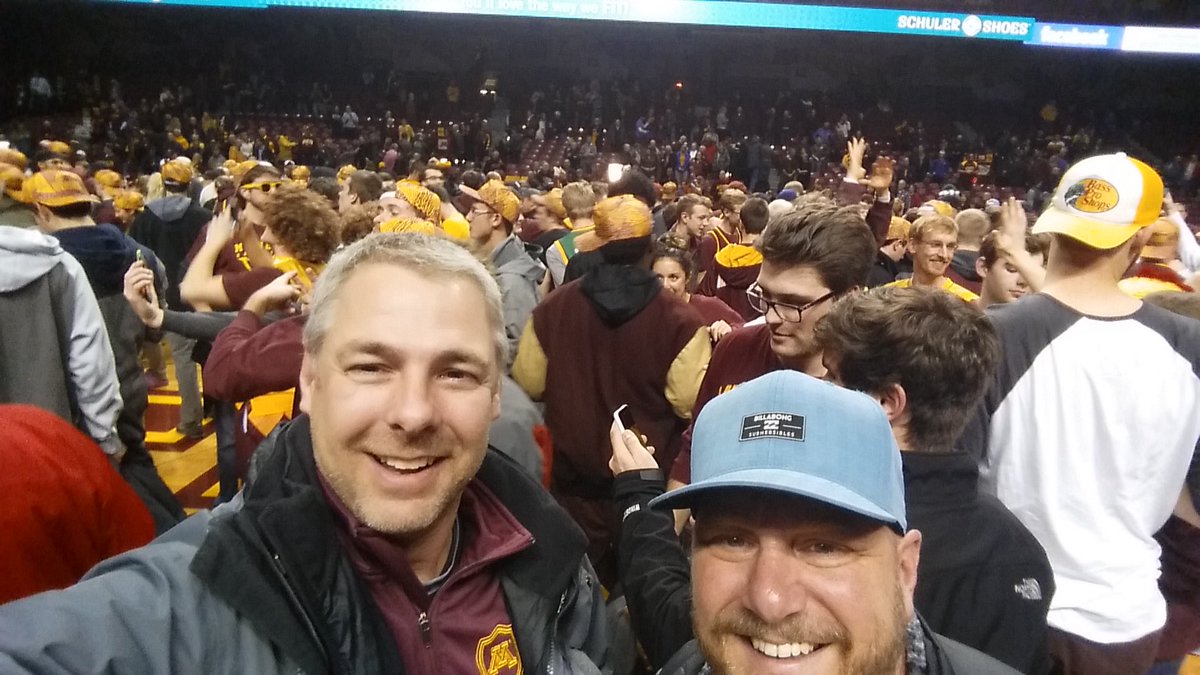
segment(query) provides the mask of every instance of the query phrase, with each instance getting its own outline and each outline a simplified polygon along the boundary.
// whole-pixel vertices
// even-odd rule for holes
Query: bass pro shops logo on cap
[[[764,438],[775,438],[803,442],[805,438],[805,417],[788,413],[761,413],[743,417],[741,430],[739,438],[741,442]]]
[[[1081,212],[1094,214],[1107,212],[1115,208],[1120,200],[1120,196],[1115,186],[1107,181],[1097,178],[1087,178],[1069,187],[1064,195],[1064,201],[1070,207]]]

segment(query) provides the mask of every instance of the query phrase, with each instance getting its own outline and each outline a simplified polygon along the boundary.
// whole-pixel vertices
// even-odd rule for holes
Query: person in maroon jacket
[[[763,258],[758,280],[747,293],[751,301],[764,315],[763,323],[747,325],[724,338],[716,349],[695,402],[692,420],[711,399],[749,380],[780,369],[797,370],[816,377],[825,375],[822,353],[814,334],[816,324],[829,310],[835,298],[865,285],[878,246],[856,207],[837,207],[828,202],[812,202],[774,220],[758,242]],[[675,489],[691,482],[690,427],[671,468],[669,488]],[[680,512],[676,523],[682,526],[687,514]]]
[[[655,245],[652,259],[651,268],[666,290],[696,309],[709,329],[713,342],[717,342],[735,328],[741,327],[744,321],[740,315],[720,299],[691,292],[694,279],[694,260],[686,250],[660,243]]]
[[[770,216],[766,200],[753,198],[746,201],[740,212],[743,235],[740,243],[729,244],[717,252],[715,260],[715,274],[718,280],[713,295],[735,310],[746,321],[753,321],[763,314],[752,306],[746,293],[757,278],[762,264],[762,256],[755,244],[766,228]]]
[[[555,448],[550,491],[583,528],[589,539],[589,554],[603,583],[615,581],[615,559],[610,548],[617,528],[611,512],[611,474],[607,468],[609,453],[605,442],[613,411],[627,404],[637,428],[660,452],[661,467],[669,467],[690,414],[711,354],[709,329],[696,311],[666,291],[649,267],[652,223],[648,206],[627,195],[604,200],[594,210],[595,229],[575,240],[580,250],[599,250],[604,261],[581,279],[561,287],[536,308],[521,337],[512,376],[533,399],[546,402],[546,419]]]
[[[720,217],[710,219],[715,225],[700,238],[696,252],[696,263],[698,270],[698,283],[697,292],[703,295],[715,296],[719,284],[718,280],[716,255],[728,246],[743,243],[744,233],[740,212],[747,201],[746,193],[735,189],[728,189],[721,193],[718,200]]]

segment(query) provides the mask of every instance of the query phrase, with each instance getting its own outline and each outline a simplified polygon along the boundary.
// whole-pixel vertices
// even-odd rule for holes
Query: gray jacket
[[[543,479],[543,465],[541,450],[536,440],[536,428],[544,425],[544,419],[538,407],[511,377],[503,374],[501,390],[501,415],[490,425],[488,444],[503,453],[529,472],[539,482]]]
[[[538,287],[547,269],[525,252],[523,243],[515,235],[511,235],[492,252],[492,261],[495,268],[495,277],[501,292],[506,335],[509,343],[508,364],[512,362],[523,330],[539,300]]]
[[[0,225],[24,228],[36,228],[37,226],[32,209],[25,205],[0,192]]]
[[[236,499],[211,513],[197,514],[147,546],[105,561],[70,589],[45,593],[0,606],[0,673],[60,673],[113,672],[148,673],[399,673],[405,670],[392,635],[339,541],[333,515],[318,486],[307,417],[303,415],[272,434],[259,450],[259,472]],[[550,497],[501,454],[490,451],[476,476],[534,536],[532,547],[496,567],[527,673],[598,675],[607,659],[607,633],[600,590],[584,553],[586,539]]]
[[[71,422],[96,441],[109,454],[116,454],[122,447],[115,430],[122,403],[114,357],[102,313],[79,261],[62,250],[57,240],[34,230],[0,225],[0,402],[32,404],[50,411]]]

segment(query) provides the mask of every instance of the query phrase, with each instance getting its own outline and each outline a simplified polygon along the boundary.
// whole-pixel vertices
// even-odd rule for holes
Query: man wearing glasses
[[[953,219],[937,214],[931,214],[920,218],[913,224],[910,235],[909,250],[913,260],[913,276],[909,279],[899,280],[886,285],[894,287],[927,287],[945,290],[968,302],[976,302],[980,298],[975,293],[946,277],[946,273],[958,248],[958,228]]]
[[[856,207],[839,208],[828,203],[805,206],[772,221],[756,244],[764,256],[757,282],[746,291],[751,306],[763,313],[764,323],[749,325],[726,336],[716,348],[693,408],[693,421],[709,400],[747,381],[777,370],[796,370],[819,378],[825,375],[821,351],[814,334],[816,324],[829,310],[832,299],[865,284],[877,250],[875,239]],[[690,449],[691,431],[689,427],[670,473],[670,490],[690,483]]]

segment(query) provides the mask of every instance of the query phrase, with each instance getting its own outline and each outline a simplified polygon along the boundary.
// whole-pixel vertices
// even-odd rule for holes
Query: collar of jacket
[[[402,661],[386,623],[338,542],[334,515],[319,488],[307,414],[275,430],[257,451],[255,477],[244,487],[242,508],[214,522],[190,569],[221,599],[248,618],[256,629],[308,672],[403,672]],[[538,654],[552,636],[544,635],[544,621],[523,621],[517,603],[528,612],[551,619],[556,607],[560,610],[586,550],[586,537],[545,491],[503,454],[489,450],[476,478],[491,490],[535,539],[531,546],[500,563],[502,583],[513,612],[518,643],[523,653]]]
[[[877,251],[876,264],[886,270],[889,274],[896,275],[899,271],[899,267],[898,262],[892,259],[881,251]]]
[[[906,451],[901,453],[906,500],[911,504],[937,504],[942,505],[969,504],[978,497],[978,467],[974,459],[965,453],[929,453]]]

